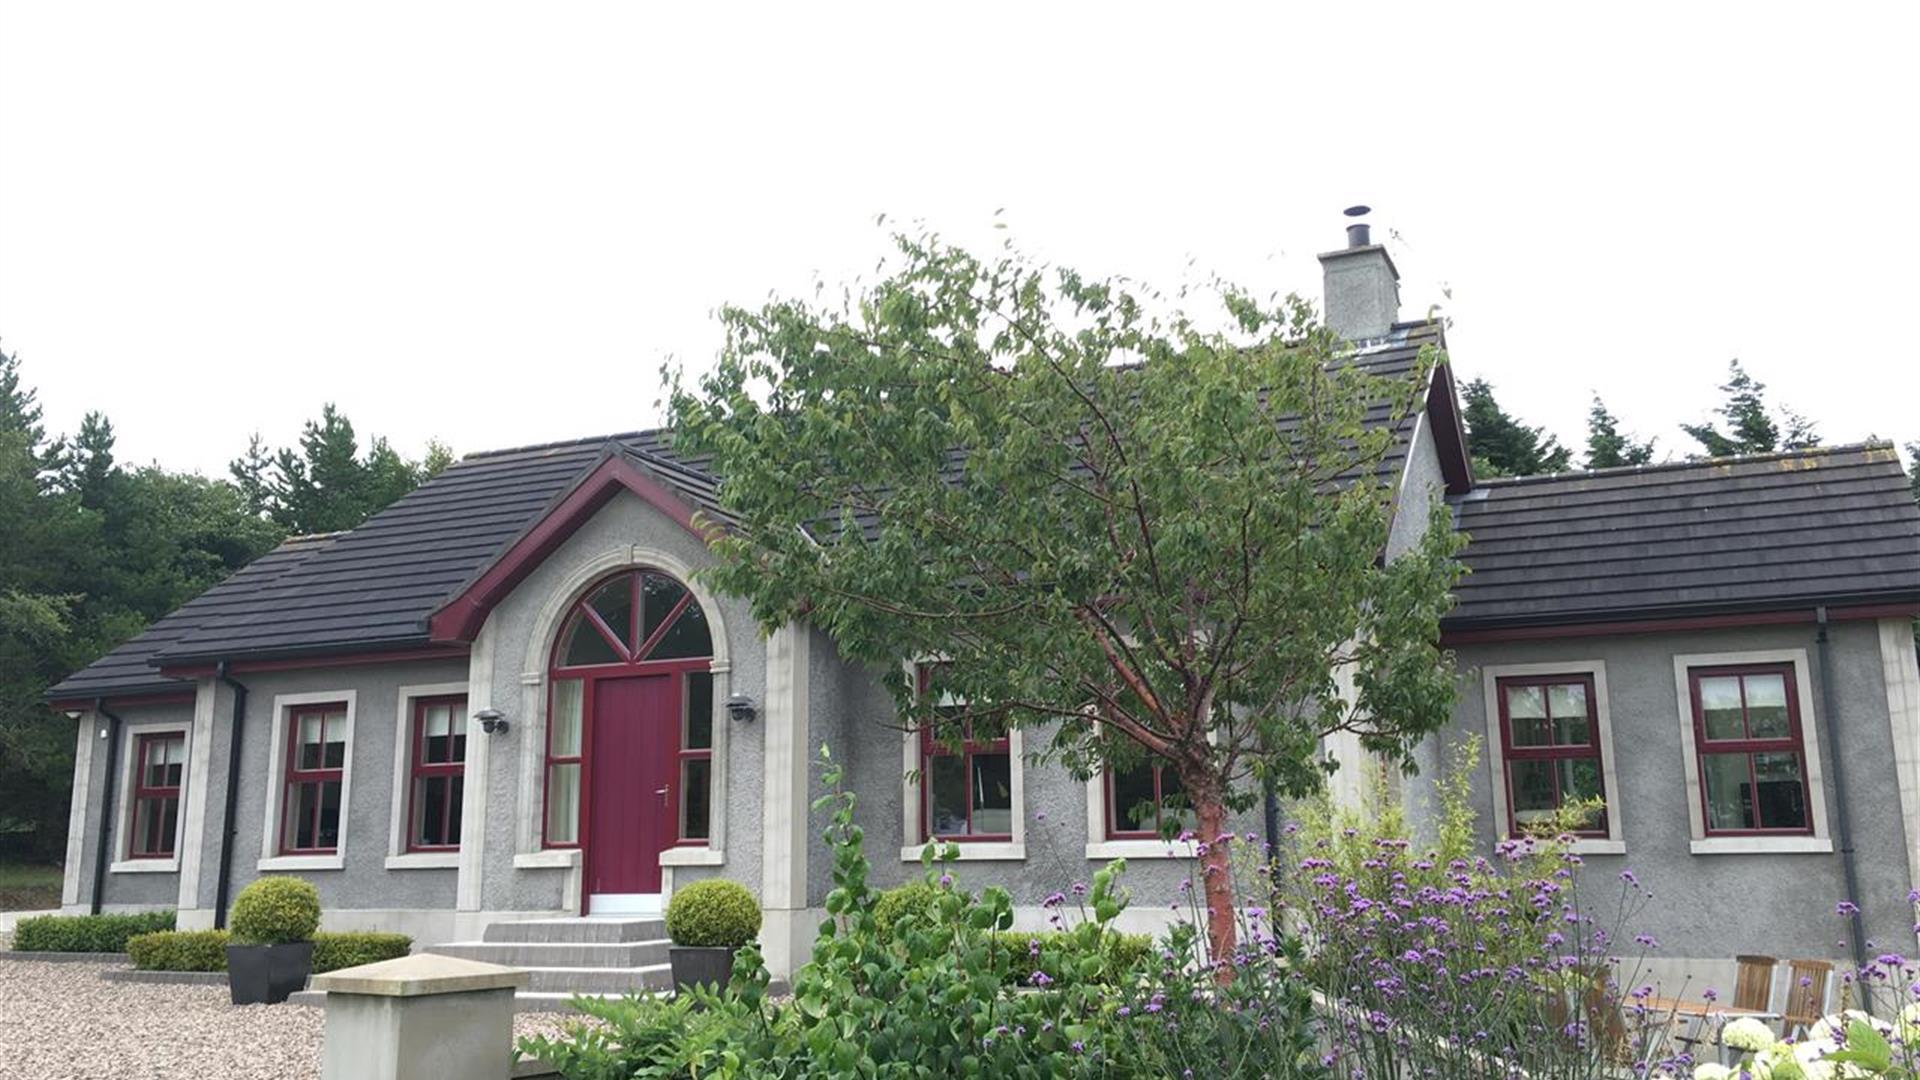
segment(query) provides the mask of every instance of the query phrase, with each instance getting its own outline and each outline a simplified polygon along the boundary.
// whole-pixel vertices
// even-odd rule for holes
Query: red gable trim
[[[1623,621],[1442,631],[1441,644],[1445,646],[1552,639],[1812,623],[1818,620],[1812,607],[1791,610]],[[1830,608],[1827,615],[1831,621],[1851,621],[1920,615],[1920,603],[1910,603]]]
[[[489,611],[581,525],[622,490],[632,492],[705,543],[712,534],[696,525],[692,508],[664,484],[623,457],[608,457],[465,589],[431,616],[428,625],[429,639],[435,642],[470,642],[479,631]]]
[[[1436,366],[1429,387],[1427,410],[1436,443],[1447,494],[1462,495],[1473,489],[1470,455],[1455,383],[1448,363],[1443,362]]]
[[[119,696],[108,695],[103,698],[90,697],[54,700],[48,702],[49,707],[62,711],[77,709],[89,710],[102,700],[109,708],[191,704],[196,701],[196,693],[189,691]]]

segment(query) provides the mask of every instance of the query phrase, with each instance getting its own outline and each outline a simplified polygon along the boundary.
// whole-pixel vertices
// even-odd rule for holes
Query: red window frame
[[[183,752],[185,747],[185,732],[170,731],[138,735],[136,742],[136,767],[128,825],[128,859],[163,859],[175,857],[177,850],[179,800],[183,783],[168,785],[148,785],[148,756],[153,746],[163,742],[178,743]],[[166,801],[174,802],[175,828],[165,835],[151,838],[165,847],[146,847],[136,827],[141,818],[140,811],[142,803],[151,801],[160,804],[147,818],[149,822],[166,820],[163,810]],[[184,761],[180,763],[182,783],[185,775],[186,765]]]
[[[1697,667],[1687,669],[1703,837],[1815,836],[1809,762],[1800,710],[1795,665],[1789,662]],[[1752,754],[1790,752],[1798,759],[1803,813],[1807,824],[1798,828],[1715,829],[1708,798],[1707,761],[1709,754],[1746,754],[1749,782],[1757,799],[1758,783],[1752,760]],[[1789,729],[1786,738],[1707,739],[1699,684],[1704,678],[1734,676],[1740,679],[1743,727],[1750,731],[1746,693],[1746,676],[1776,674],[1782,676]]]
[[[347,704],[343,701],[292,707],[287,712],[286,761],[282,787],[278,850],[282,855],[329,855],[338,853],[338,843],[332,846],[303,848],[293,846],[289,842],[286,826],[288,816],[295,801],[294,792],[297,787],[312,783],[322,784],[333,783],[340,785],[343,803],[345,762],[351,751],[350,738],[343,738],[343,759],[341,767],[306,769],[299,768],[299,737],[302,717],[314,714],[322,715],[321,730],[322,762],[324,766],[324,748],[328,743],[329,727],[323,716],[339,713],[339,724],[346,725]],[[325,800],[323,796],[314,803],[312,834],[317,842]],[[345,829],[344,812],[335,833]]]
[[[940,744],[931,725],[920,730],[920,821],[924,841],[963,843],[978,842],[1010,842],[1013,838],[1011,832],[985,834],[973,832],[973,757],[978,754],[1007,756],[1009,763],[1009,777],[1016,765],[1012,758],[1010,732],[994,739],[978,740],[973,738],[972,719],[963,720],[963,738],[958,747]],[[960,757],[967,785],[966,812],[968,833],[963,834],[940,834],[933,831],[929,817],[931,798],[931,761],[937,757]],[[923,695],[931,692],[931,676],[938,664],[921,664],[916,673],[917,692]],[[1018,806],[1010,808],[1017,813]]]
[[[464,724],[467,698],[465,694],[417,698],[413,700],[406,827],[408,852],[442,852],[459,850],[461,843],[423,844],[416,841],[414,802],[425,778],[449,777],[449,796],[456,782],[464,787],[464,745],[460,761],[430,763],[425,760],[425,725],[427,709],[436,706],[452,706],[451,724]],[[458,821],[452,817],[453,800],[449,797],[442,801],[441,836],[451,835]]]
[[[541,848],[553,850],[586,849],[590,830],[587,811],[591,803],[591,773],[586,756],[592,740],[594,687],[597,679],[629,677],[638,674],[679,673],[712,673],[712,649],[702,656],[656,659],[651,656],[689,611],[706,615],[685,581],[661,569],[645,565],[625,568],[598,579],[581,591],[558,625],[549,653],[547,730],[543,754],[539,832]],[[571,764],[579,768],[577,812],[573,842],[552,842],[548,830],[553,766]],[[557,684],[568,679],[580,684],[580,727],[578,753],[570,755],[554,755],[552,718]],[[645,577],[667,579],[684,591],[651,633],[641,638],[645,626],[644,599]],[[623,577],[629,582],[628,628],[625,638],[606,622],[591,600],[610,583]],[[596,632],[617,657],[611,661],[587,664],[566,664],[564,653],[577,623],[581,632]],[[679,836],[684,830],[684,811],[676,800],[676,847],[710,847],[710,838],[687,839]],[[684,719],[679,743],[683,756],[712,756],[709,748],[686,755]],[[709,829],[711,833],[712,791],[709,773]],[[626,640],[640,641],[637,648],[628,648]],[[684,703],[687,691],[683,681],[681,692]],[[707,634],[715,632],[710,622]]]
[[[1525,835],[1517,820],[1515,805],[1515,788],[1509,764],[1515,761],[1533,761],[1592,760],[1600,781],[1603,803],[1608,797],[1601,746],[1600,722],[1594,676],[1588,672],[1529,676],[1500,677],[1495,680],[1501,744],[1501,761],[1506,799],[1507,837],[1516,838]],[[1514,742],[1507,690],[1511,687],[1542,686],[1546,701],[1551,701],[1550,686],[1578,684],[1584,688],[1589,744],[1559,744],[1540,746],[1518,746]],[[1592,827],[1572,832],[1577,837],[1605,839],[1610,835],[1611,807],[1606,806]],[[1556,810],[1566,804],[1560,788],[1560,773],[1557,766],[1551,766],[1550,773],[1553,783]],[[1549,732],[1552,728],[1551,704],[1546,707]]]
[[[1153,779],[1154,827],[1149,829],[1120,827],[1126,816],[1122,809],[1116,805],[1115,770],[1110,764],[1104,771],[1105,837],[1110,840],[1161,839],[1160,826],[1164,824],[1165,806],[1164,773],[1168,766],[1160,762],[1150,763]]]

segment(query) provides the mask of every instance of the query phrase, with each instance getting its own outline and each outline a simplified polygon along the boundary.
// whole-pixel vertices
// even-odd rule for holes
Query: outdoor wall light
[[[725,705],[729,718],[737,722],[745,723],[753,721],[757,714],[757,708],[753,698],[743,693],[735,693],[728,698]]]
[[[498,709],[487,708],[473,714],[473,718],[480,721],[483,731],[488,735],[505,734],[509,729],[510,725]]]

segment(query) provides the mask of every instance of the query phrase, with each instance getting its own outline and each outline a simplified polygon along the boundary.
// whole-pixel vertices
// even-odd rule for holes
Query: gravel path
[[[102,965],[0,961],[0,1078],[7,1080],[208,1080],[212,1078],[313,1080],[320,1074],[323,1010],[293,1005],[234,1007],[225,987],[109,983],[100,977]],[[525,1014],[516,1018],[516,1035],[557,1033],[569,1018],[554,1014]]]

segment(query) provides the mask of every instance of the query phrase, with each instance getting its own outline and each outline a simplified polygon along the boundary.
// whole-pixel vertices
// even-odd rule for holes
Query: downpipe
[[[243,723],[248,693],[247,686],[231,678],[228,663],[222,660],[216,668],[216,680],[232,689],[234,696],[230,725],[229,749],[220,838],[220,853],[214,909],[214,929],[225,929],[231,889],[232,864],[241,759]]]
[[[118,756],[120,744],[121,718],[106,707],[104,698],[97,698],[94,703],[93,712],[107,720],[106,738],[108,743],[105,776],[102,791],[90,902],[90,914],[97,915],[102,913],[109,847],[113,824],[115,787],[118,776]]]
[[[1849,922],[1850,946],[1856,973],[1866,968],[1865,935],[1856,858],[1850,827],[1848,790],[1845,778],[1844,756],[1837,729],[1828,612],[1826,606],[1816,607],[1818,672],[1821,686],[1822,734],[1829,752],[1835,795],[1834,831],[1841,858],[1846,895],[1852,906]]]

